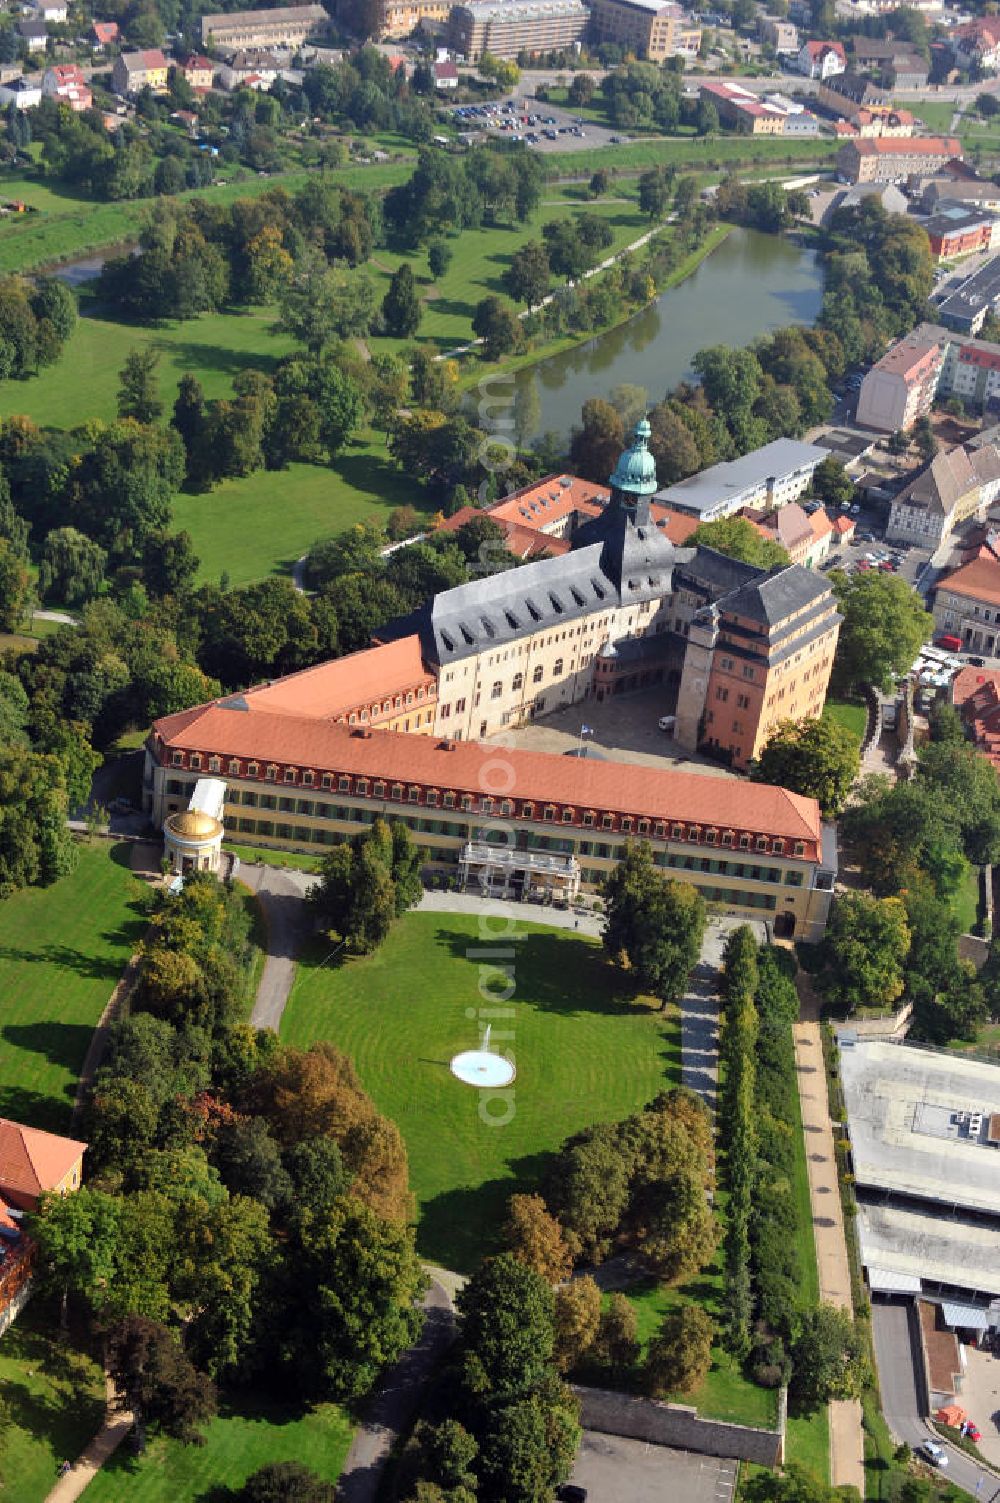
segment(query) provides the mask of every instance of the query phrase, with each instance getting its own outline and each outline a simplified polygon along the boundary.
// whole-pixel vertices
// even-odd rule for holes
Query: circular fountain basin
[[[451,1073],[464,1083],[482,1088],[495,1088],[508,1085],[514,1080],[516,1072],[513,1064],[503,1056],[489,1051],[473,1050],[457,1054],[450,1062]]]

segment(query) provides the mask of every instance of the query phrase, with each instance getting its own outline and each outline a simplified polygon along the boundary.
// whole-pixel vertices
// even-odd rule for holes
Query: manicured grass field
[[[908,110],[923,122],[930,131],[950,134],[952,120],[956,111],[960,106],[949,100],[906,100],[900,99],[898,103],[900,107]],[[964,128],[966,122],[964,116],[959,125]]]
[[[979,868],[972,866],[967,873],[962,885],[952,899],[952,908],[961,925],[962,934],[971,932],[977,918],[979,895]]]
[[[424,1255],[462,1272],[471,1269],[483,1253],[496,1247],[509,1195],[538,1187],[549,1158],[567,1136],[586,1125],[623,1116],[680,1079],[678,1021],[630,1000],[596,942],[568,932],[519,923],[508,946],[502,921],[453,914],[413,913],[403,916],[378,954],[337,968],[322,965],[327,947],[301,962],[281,1028],[282,1038],[299,1047],[327,1038],[348,1052],[379,1109],[397,1123],[406,1141],[418,1211],[418,1247]],[[494,1046],[514,1054],[519,1072],[510,1094],[491,1093],[492,1104],[449,1074],[449,1060],[456,1052],[476,1046],[486,1021],[494,1022]],[[490,989],[504,982],[490,953],[509,948],[514,991],[508,1002],[490,1000]]]
[[[54,1319],[34,1301],[0,1340],[0,1391],[10,1411],[11,1426],[5,1424],[0,1486],[1,1503],[42,1503],[57,1480],[57,1470],[62,1459],[75,1459],[99,1427],[104,1411],[104,1378],[97,1363],[54,1338]]]
[[[77,870],[50,887],[24,890],[0,905],[0,995],[3,999],[0,1056],[0,1114],[57,1132],[66,1132],[77,1078],[96,1023],[146,924],[137,900],[142,890],[127,868],[129,846],[97,841],[81,845]]]
[[[238,857],[243,865],[253,865],[261,857],[267,865],[301,870],[312,873],[318,872],[321,864],[319,858],[302,853],[276,850],[232,844],[226,840],[223,848]]]
[[[837,701],[828,699],[823,710],[823,715],[852,732],[860,743],[863,739],[867,723],[867,711],[864,704],[847,701]]]
[[[386,451],[384,436],[362,431],[339,457],[335,467],[294,464],[282,472],[260,471],[241,479],[223,482],[205,494],[178,494],[173,504],[173,526],[190,531],[200,564],[198,581],[218,581],[224,570],[234,586],[256,581],[272,573],[286,573],[314,541],[334,534],[370,517],[384,521],[394,507],[411,502],[419,511],[424,505],[423,491],[398,469]]]
[[[205,1503],[216,1486],[238,1490],[252,1473],[267,1462],[300,1461],[328,1482],[336,1481],[350,1445],[351,1425],[345,1413],[335,1405],[323,1405],[305,1413],[258,1401],[248,1396],[231,1405],[223,1404],[221,1414],[205,1429],[206,1445],[199,1447],[161,1439],[153,1441],[140,1459],[120,1450],[95,1478],[86,1491],[87,1503],[184,1503]]]

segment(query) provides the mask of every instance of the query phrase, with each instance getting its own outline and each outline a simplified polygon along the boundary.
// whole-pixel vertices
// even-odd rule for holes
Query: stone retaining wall
[[[686,1406],[672,1405],[608,1390],[577,1386],[573,1389],[581,1403],[581,1422],[585,1428],[703,1454],[749,1461],[771,1469],[784,1459],[784,1428],[770,1430],[701,1418],[695,1409]],[[779,1405],[779,1414],[784,1413],[784,1406]]]

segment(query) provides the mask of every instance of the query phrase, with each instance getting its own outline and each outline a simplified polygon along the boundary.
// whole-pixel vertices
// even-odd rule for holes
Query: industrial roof
[[[726,503],[736,509],[744,496],[768,480],[789,475],[808,465],[817,466],[826,456],[826,450],[814,445],[786,438],[780,438],[737,459],[716,464],[658,492],[657,501],[690,512],[707,513]]]
[[[968,1125],[956,1121],[959,1113],[988,1115],[1000,1108],[1000,1066],[933,1050],[866,1039],[848,1044],[841,1040],[840,1058],[856,1181],[859,1187],[879,1188],[939,1204],[1000,1215],[1000,1149],[969,1140]],[[1000,1249],[1000,1240],[993,1229],[994,1244]]]
[[[892,1293],[890,1279],[897,1282],[897,1292],[915,1291],[914,1282],[929,1285],[941,1284],[985,1295],[1000,1295],[1000,1242],[996,1227],[936,1214],[931,1208],[923,1212],[891,1205],[860,1202],[858,1212],[858,1227],[862,1259],[872,1288]]]

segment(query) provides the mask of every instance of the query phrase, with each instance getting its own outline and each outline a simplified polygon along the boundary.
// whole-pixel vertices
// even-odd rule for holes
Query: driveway
[[[884,1416],[894,1437],[916,1450],[924,1439],[939,1438],[926,1423],[918,1395],[916,1373],[917,1358],[913,1346],[908,1303],[872,1302],[872,1326]],[[981,1467],[965,1454],[946,1444],[949,1461],[947,1476],[954,1485],[986,1503],[1000,1493],[1000,1480],[993,1472]],[[984,1419],[976,1415],[981,1426]]]
[[[724,947],[731,931],[747,920],[713,920],[707,925],[699,962],[691,976],[687,990],[681,1000],[682,1085],[700,1095],[710,1109],[714,1110],[718,1075],[719,1022],[719,992]],[[748,921],[759,943],[766,943],[766,933],[763,923]]]
[[[735,1487],[737,1462],[653,1445],[647,1442],[586,1430],[571,1478],[572,1483],[585,1487],[592,1503],[676,1503],[731,1503]]]
[[[383,1470],[396,1441],[411,1422],[421,1400],[426,1382],[454,1339],[455,1323],[449,1296],[440,1283],[433,1279],[423,1302],[425,1321],[421,1337],[388,1374],[356,1432],[337,1486],[337,1503],[373,1503],[377,1497]]]

